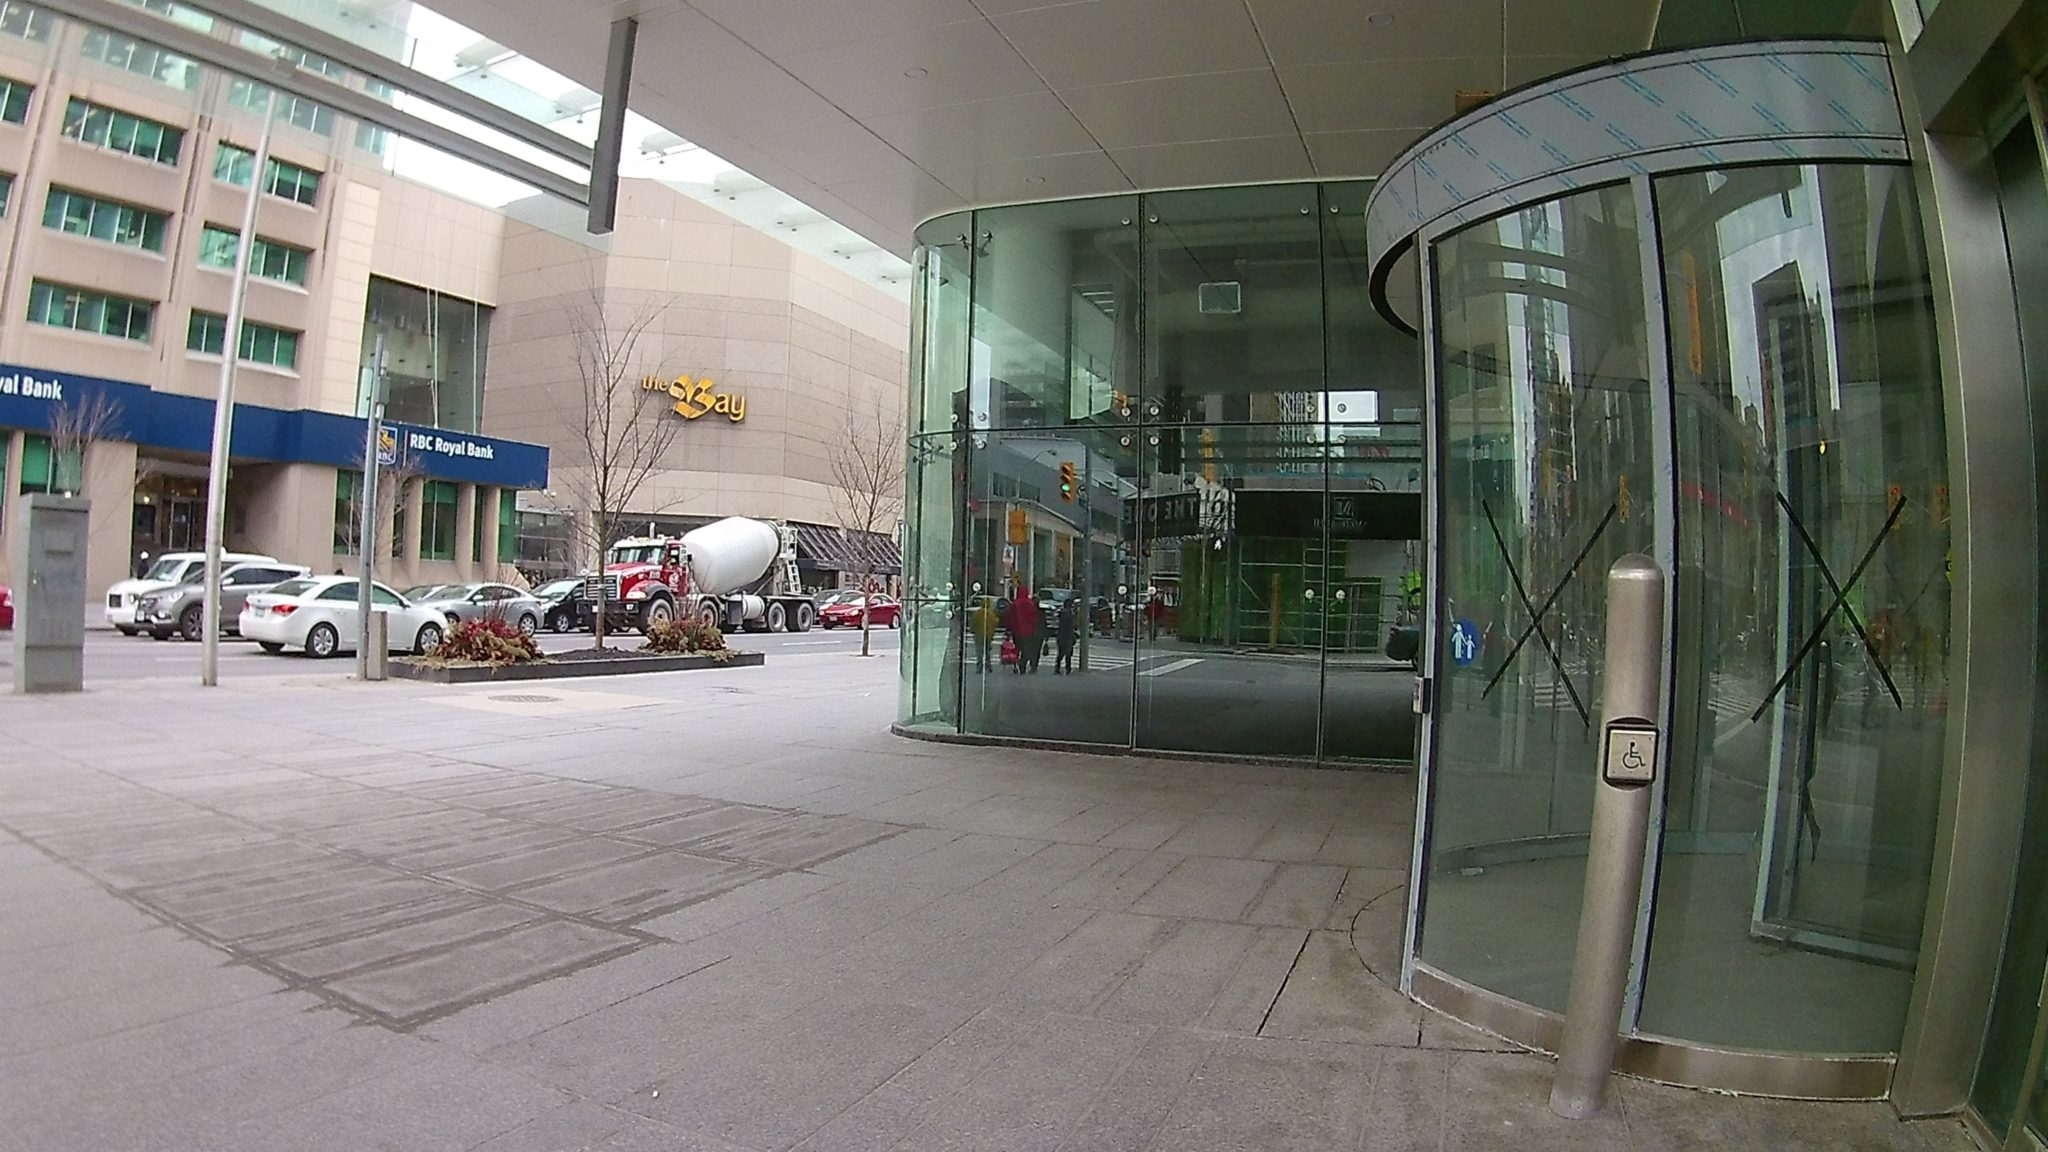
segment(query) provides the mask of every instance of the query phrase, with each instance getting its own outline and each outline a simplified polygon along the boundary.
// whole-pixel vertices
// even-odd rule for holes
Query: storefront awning
[[[799,563],[827,570],[857,573],[871,571],[878,575],[895,575],[901,572],[901,555],[897,542],[891,537],[876,533],[850,532],[834,527],[795,523]]]

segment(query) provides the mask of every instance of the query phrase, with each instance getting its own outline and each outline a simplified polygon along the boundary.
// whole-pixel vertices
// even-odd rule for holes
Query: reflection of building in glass
[[[376,353],[381,347],[387,417],[392,420],[466,432],[479,431],[492,307],[432,289],[405,284],[379,276],[371,276],[363,326],[363,377],[367,386],[377,368]]]

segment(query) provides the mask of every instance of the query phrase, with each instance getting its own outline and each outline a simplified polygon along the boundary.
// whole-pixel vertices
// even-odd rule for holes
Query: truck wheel
[[[722,615],[715,603],[707,602],[700,607],[698,614],[699,621],[704,627],[722,630]]]
[[[787,613],[785,607],[779,603],[770,603],[765,611],[766,618],[767,632],[776,633],[788,631]]]
[[[649,603],[644,611],[641,626],[643,634],[647,633],[657,626],[669,623],[674,619],[674,610],[672,604],[664,599],[658,599]]]
[[[133,626],[121,625],[116,625],[116,630],[123,635],[132,637],[138,635],[139,629]]]
[[[201,606],[195,605],[186,609],[180,616],[179,631],[184,640],[194,642],[202,640],[204,635],[204,627],[203,610]]]
[[[800,633],[809,631],[815,619],[815,610],[812,604],[804,601],[796,606],[793,619],[791,623],[791,631]]]

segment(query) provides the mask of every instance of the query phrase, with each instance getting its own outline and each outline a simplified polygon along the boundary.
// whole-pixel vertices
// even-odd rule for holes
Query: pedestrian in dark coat
[[[1055,674],[1074,672],[1073,659],[1080,629],[1080,609],[1078,597],[1070,596],[1061,603],[1056,619],[1056,632],[1057,652],[1055,666]]]

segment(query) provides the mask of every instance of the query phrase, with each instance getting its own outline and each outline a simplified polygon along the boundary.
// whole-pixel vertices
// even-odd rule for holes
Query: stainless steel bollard
[[[1551,1109],[1561,1117],[1584,1120],[1600,1112],[1615,1053],[1635,931],[1653,783],[1660,766],[1657,725],[1662,681],[1665,582],[1662,571],[1650,557],[1634,553],[1618,559],[1609,572],[1600,760],[1573,977],[1551,1097]]]
[[[367,646],[364,655],[364,680],[381,681],[388,678],[389,647],[389,618],[387,612],[373,611],[368,615]]]

